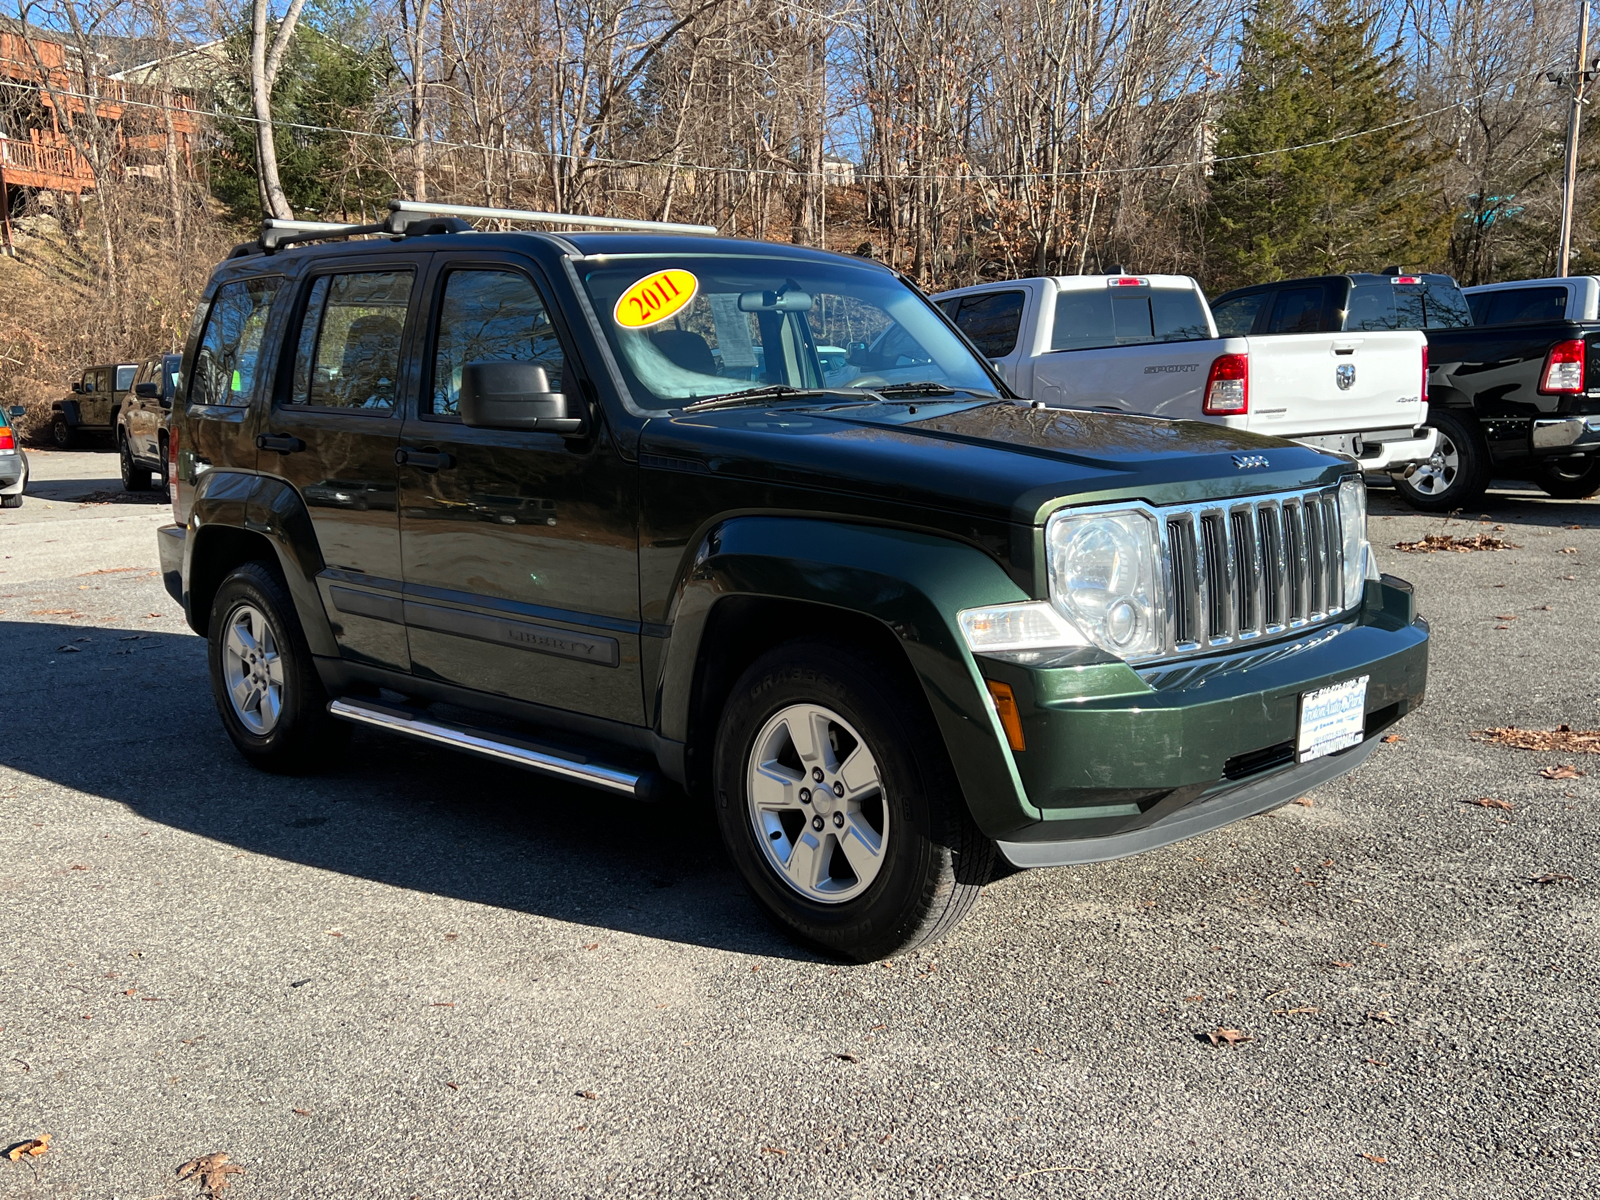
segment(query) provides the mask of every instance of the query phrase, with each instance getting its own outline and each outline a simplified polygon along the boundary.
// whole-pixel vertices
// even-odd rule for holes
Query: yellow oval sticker
[[[696,294],[698,283],[696,276],[687,270],[668,269],[643,278],[629,287],[618,300],[614,312],[614,321],[625,328],[643,328],[660,322],[672,316],[690,303]]]

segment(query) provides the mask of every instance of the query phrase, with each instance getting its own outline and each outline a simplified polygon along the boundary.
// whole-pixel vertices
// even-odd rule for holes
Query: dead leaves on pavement
[[[1511,802],[1488,796],[1466,801],[1461,803],[1482,807],[1510,811],[1514,810],[1514,806]]]
[[[1582,777],[1585,773],[1567,764],[1542,768],[1539,773],[1541,777],[1551,780],[1561,780]]]
[[[231,1181],[230,1176],[244,1173],[244,1168],[228,1161],[229,1155],[225,1152],[214,1152],[180,1165],[177,1169],[178,1180],[196,1179],[200,1185],[199,1195],[205,1200],[212,1200],[228,1187]]]
[[[1219,1047],[1225,1045],[1231,1047],[1243,1043],[1253,1041],[1252,1037],[1237,1029],[1229,1028],[1219,1028],[1213,1031],[1206,1031],[1196,1035],[1202,1040],[1208,1041],[1214,1047]]]
[[[1493,535],[1479,534],[1469,538],[1448,534],[1428,534],[1418,541],[1396,543],[1394,548],[1405,552],[1416,553],[1434,553],[1443,552],[1466,553],[1478,551],[1496,551],[1508,549],[1520,549],[1520,546]]]
[[[25,1157],[37,1157],[47,1152],[51,1135],[43,1134],[36,1138],[26,1140],[12,1146],[5,1151],[6,1157],[13,1162],[19,1161]]]
[[[1514,726],[1496,727],[1474,731],[1470,734],[1471,740],[1513,748],[1559,754],[1600,754],[1600,730],[1578,731],[1565,723],[1552,730],[1538,730],[1520,729]]]

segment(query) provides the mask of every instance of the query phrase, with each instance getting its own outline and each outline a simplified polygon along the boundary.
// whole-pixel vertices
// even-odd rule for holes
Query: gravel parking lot
[[[1600,503],[1556,504],[1529,490],[1500,491],[1459,521],[1418,517],[1375,492],[1372,534],[1383,568],[1415,581],[1435,634],[1429,699],[1358,774],[1273,814],[1130,861],[1009,876],[991,884],[973,916],[940,946],[883,965],[846,967],[795,950],[753,910],[700,812],[637,806],[363,731],[339,773],[311,780],[276,779],[245,768],[223,735],[206,684],[204,643],[185,628],[156,573],[154,531],[170,510],[121,496],[112,453],[34,453],[30,500],[0,517],[0,1058],[4,1144],[50,1133],[47,1154],[0,1165],[0,1197],[192,1197],[173,1168],[215,1150],[242,1166],[228,1197],[949,1196],[1581,1196],[1600,1184],[1596,849],[1600,849],[1600,759],[1513,750],[1468,739],[1485,726],[1595,728],[1600,659],[1594,623]],[[1410,555],[1391,547],[1439,531],[1502,536],[1519,549]],[[1198,1034],[1237,1029],[1250,1040],[1216,1048]],[[1588,774],[1547,780],[1539,770],[1564,763]]]

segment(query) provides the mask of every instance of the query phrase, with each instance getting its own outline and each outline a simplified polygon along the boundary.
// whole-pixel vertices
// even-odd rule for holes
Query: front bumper
[[[186,611],[183,577],[183,568],[187,537],[186,527],[173,524],[158,527],[157,538],[163,583],[170,596]]]
[[[1308,436],[1293,439],[1299,443],[1345,456],[1358,463],[1365,472],[1391,472],[1424,461],[1433,454],[1438,442],[1438,431],[1430,426],[1417,429],[1384,430],[1345,434]]]
[[[1037,819],[1019,817],[1010,829],[987,828],[1009,861],[1020,867],[1115,859],[1197,834],[1276,806],[1359,766],[1382,730],[1422,702],[1426,683],[1429,628],[1415,613],[1410,585],[1388,576],[1370,583],[1358,618],[1233,654],[1136,670],[1116,661],[1034,667],[987,658],[977,660],[985,678],[1011,685],[1028,749],[1012,753],[1018,780]],[[1365,741],[1337,755],[1297,765],[1295,750],[1301,694],[1362,675],[1368,676]]]

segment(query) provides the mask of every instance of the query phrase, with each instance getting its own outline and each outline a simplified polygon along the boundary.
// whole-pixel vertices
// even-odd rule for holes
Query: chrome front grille
[[[1339,613],[1343,598],[1343,547],[1337,488],[1157,509],[1165,576],[1166,655],[1181,655],[1237,644],[1313,625]]]

